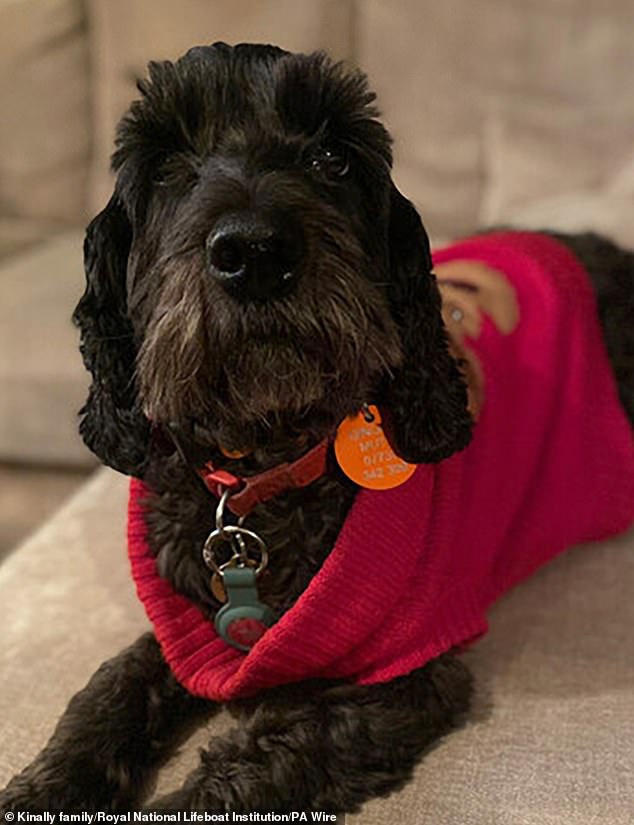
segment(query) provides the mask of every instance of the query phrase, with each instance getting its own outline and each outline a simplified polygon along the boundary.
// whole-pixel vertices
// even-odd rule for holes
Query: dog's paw
[[[7,818],[5,814],[17,814],[21,812],[40,813],[49,810],[48,805],[48,800],[40,791],[37,787],[31,784],[23,782],[18,782],[19,776],[9,783],[4,789],[0,790],[0,817],[10,823],[11,817]]]
[[[92,810],[92,806],[84,804],[83,800],[79,800],[77,793],[63,780],[57,782],[31,774],[21,775],[15,777],[4,790],[0,791],[0,821],[11,822],[11,817],[7,819],[6,813],[16,814],[15,821],[20,822],[19,813],[41,814],[48,812],[52,814],[62,811],[67,812],[76,812]]]
[[[127,811],[132,807],[134,801],[130,795],[115,794],[111,783],[96,780],[96,776],[86,769],[83,775],[78,771],[67,770],[70,763],[49,762],[39,759],[15,776],[0,793],[0,821],[12,822],[3,814],[10,813],[17,814],[21,812],[37,814],[48,812],[52,814],[60,812],[69,813],[93,812],[98,811],[114,812]],[[20,818],[16,816],[14,821],[19,822]]]

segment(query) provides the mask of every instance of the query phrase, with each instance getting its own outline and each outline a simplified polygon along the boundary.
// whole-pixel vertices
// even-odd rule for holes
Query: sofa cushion
[[[433,236],[448,237],[469,232],[484,223],[509,221],[509,213],[547,196],[561,194],[584,195],[605,190],[630,157],[634,133],[634,97],[631,93],[634,59],[631,43],[634,26],[634,5],[628,0],[558,2],[536,0],[526,3],[501,3],[497,0],[454,0],[450,3],[421,3],[416,0],[371,0],[357,5],[355,58],[369,73],[387,122],[396,137],[397,179],[407,183],[404,190],[419,206]]]
[[[85,465],[94,461],[77,434],[77,413],[87,394],[88,378],[78,352],[78,336],[70,321],[73,309],[83,290],[82,242],[83,231],[70,231],[19,255],[7,259],[0,264],[0,288],[3,297],[0,308],[0,458],[4,460]]]
[[[0,215],[0,265],[9,257],[34,246],[59,234],[59,225],[55,222],[51,222],[25,218],[13,218]]]
[[[634,201],[634,109],[628,118],[621,120],[614,112],[610,118],[588,118],[587,112],[535,112],[525,109],[521,111],[508,111],[506,116],[490,120],[486,146],[490,178],[480,209],[480,222],[485,225],[508,223],[536,228],[546,227],[572,231],[595,230],[611,236],[626,246],[634,247],[634,229],[631,218]]]
[[[423,819],[438,825],[545,825],[630,825],[634,803],[634,693],[634,639],[630,630],[634,621],[634,533],[611,541],[572,549],[508,595],[491,612],[491,633],[465,656],[477,677],[479,686],[473,720],[433,749],[415,771],[413,779],[399,794],[368,803],[359,814],[346,818],[351,825],[418,825]],[[102,660],[113,655],[148,627],[132,588],[123,541],[128,480],[107,470],[100,471],[61,512],[0,566],[0,599],[5,606],[0,661],[0,711],[5,725],[0,731],[0,786],[33,757],[45,742],[72,692],[80,688]],[[175,789],[198,759],[197,749],[212,735],[221,734],[231,722],[223,715],[198,731],[160,776],[158,792]]]
[[[0,5],[0,96],[3,116],[0,120],[0,215],[12,217],[27,217],[73,223],[82,221],[90,144],[88,55],[82,3],[78,0],[4,0]]]
[[[348,56],[350,49],[350,13],[352,4],[347,0],[268,0],[265,4],[242,0],[209,3],[204,0],[181,0],[176,11],[172,0],[89,0],[91,55],[95,82],[93,99],[95,150],[91,181],[92,209],[97,211],[109,198],[112,185],[108,170],[108,161],[113,148],[114,127],[132,99],[136,96],[135,80],[145,75],[148,60],[177,58],[190,47],[222,40],[231,43],[247,41],[268,42],[296,51],[313,51],[322,47],[338,58]]]

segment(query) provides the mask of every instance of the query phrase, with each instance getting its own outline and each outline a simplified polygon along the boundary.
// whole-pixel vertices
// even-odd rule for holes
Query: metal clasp
[[[244,527],[245,516],[241,517],[236,525],[225,525],[224,518],[226,503],[231,494],[231,490],[224,488],[215,512],[215,529],[210,533],[205,542],[202,551],[202,556],[205,564],[221,582],[225,569],[248,567],[254,569],[255,575],[259,576],[266,567],[269,559],[267,546],[265,542],[257,533]],[[221,561],[219,551],[226,543],[230,546],[231,554],[228,560]]]

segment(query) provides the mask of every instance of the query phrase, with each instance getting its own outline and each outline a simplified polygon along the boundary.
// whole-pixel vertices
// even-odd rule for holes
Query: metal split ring
[[[237,541],[242,551],[233,555],[230,560],[235,558],[244,560],[245,566],[250,554],[256,553],[261,558],[255,571],[256,575],[260,574],[268,564],[268,550],[265,542],[258,534],[239,525],[233,526],[224,526],[220,529],[214,530],[208,537],[205,542],[202,553],[205,564],[215,573],[223,575],[215,556],[215,547],[220,543]],[[254,542],[256,546],[250,549],[246,547],[245,540]]]
[[[375,415],[371,411],[368,403],[363,403],[361,411],[364,419],[368,424],[375,421]]]

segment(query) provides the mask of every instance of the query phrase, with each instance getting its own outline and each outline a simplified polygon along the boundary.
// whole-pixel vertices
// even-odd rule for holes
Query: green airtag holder
[[[227,596],[227,603],[220,609],[215,618],[215,628],[220,637],[230,645],[242,651],[249,651],[253,646],[275,622],[276,618],[274,612],[259,600],[256,583],[256,573],[253,568],[245,566],[225,569],[222,575],[222,580]]]

